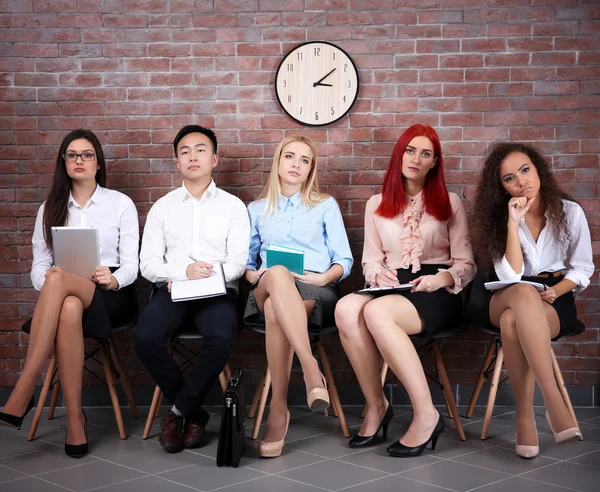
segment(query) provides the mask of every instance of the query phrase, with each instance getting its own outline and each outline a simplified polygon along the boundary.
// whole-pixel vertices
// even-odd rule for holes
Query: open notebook
[[[518,284],[526,284],[531,285],[537,289],[538,291],[542,291],[546,290],[546,286],[544,284],[533,282],[520,280],[516,281],[502,281],[486,282],[484,285],[486,289],[491,291],[498,290],[502,289],[511,285]]]
[[[206,278],[194,280],[180,280],[172,282],[171,291],[171,297],[173,302],[179,302],[217,296],[226,294],[226,285],[223,268],[221,263],[216,263],[210,276]]]
[[[405,284],[401,284],[397,286],[389,287],[371,287],[362,289],[357,291],[357,293],[374,293],[388,291],[392,291],[411,290],[415,285],[407,283]]]

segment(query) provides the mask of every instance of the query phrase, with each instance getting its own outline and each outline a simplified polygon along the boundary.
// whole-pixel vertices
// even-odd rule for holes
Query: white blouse
[[[550,222],[548,215],[546,213],[546,225],[542,230],[536,242],[527,227],[523,218],[520,223],[518,233],[523,255],[523,267],[519,273],[514,272],[505,256],[500,260],[494,262],[495,270],[499,280],[520,280],[522,276],[533,276],[543,272],[549,272],[566,271],[565,278],[577,284],[576,292],[580,292],[588,286],[594,270],[590,230],[583,210],[577,203],[567,200],[563,200],[568,230],[570,238],[562,244],[558,241],[557,234]]]
[[[68,204],[67,226],[94,226],[98,229],[99,249],[101,266],[108,266],[119,267],[113,274],[119,284],[119,289],[131,284],[136,280],[138,272],[139,224],[137,209],[132,200],[127,196],[117,191],[97,186],[95,192],[85,206],[81,207],[70,194]],[[35,289],[41,290],[45,281],[45,274],[53,265],[53,253],[48,247],[44,238],[43,221],[45,202],[38,209],[33,236],[33,258],[31,274],[32,283]]]

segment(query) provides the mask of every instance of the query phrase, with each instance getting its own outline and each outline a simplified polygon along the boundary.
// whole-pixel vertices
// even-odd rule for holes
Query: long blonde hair
[[[281,187],[279,177],[279,163],[285,147],[292,142],[300,142],[306,144],[310,149],[312,153],[311,168],[308,177],[302,184],[300,191],[300,199],[307,207],[311,208],[328,199],[330,195],[320,192],[319,189],[317,175],[317,155],[315,146],[310,138],[300,135],[294,135],[285,138],[278,146],[275,153],[268,181],[257,200],[266,198],[265,215],[273,215],[277,210],[278,204],[281,193]]]

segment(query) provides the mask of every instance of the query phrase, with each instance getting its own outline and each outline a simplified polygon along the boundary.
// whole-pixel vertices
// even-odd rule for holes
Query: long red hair
[[[382,200],[375,213],[386,218],[394,218],[405,210],[407,202],[403,184],[402,161],[406,148],[413,138],[420,136],[425,136],[432,142],[434,155],[437,159],[436,165],[427,173],[423,193],[425,211],[440,221],[446,221],[451,217],[452,211],[448,193],[444,179],[442,150],[438,135],[432,127],[419,124],[415,124],[405,130],[396,143],[383,181]]]

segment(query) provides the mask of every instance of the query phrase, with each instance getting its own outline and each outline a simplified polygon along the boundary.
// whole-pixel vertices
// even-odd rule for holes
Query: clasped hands
[[[439,274],[435,275],[423,275],[407,283],[414,285],[410,292],[433,292],[446,286],[446,281],[443,275]],[[383,269],[376,273],[372,287],[392,287],[400,285],[400,284],[397,278],[397,271],[394,269]]]

